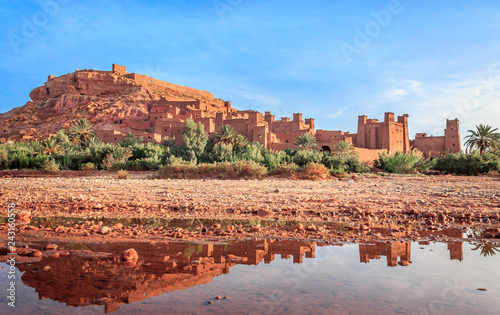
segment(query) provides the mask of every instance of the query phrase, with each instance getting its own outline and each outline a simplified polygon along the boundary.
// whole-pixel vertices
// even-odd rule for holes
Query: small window
[[[455,146],[455,144],[452,145]]]
[[[288,143],[288,140],[286,140],[286,143]]]

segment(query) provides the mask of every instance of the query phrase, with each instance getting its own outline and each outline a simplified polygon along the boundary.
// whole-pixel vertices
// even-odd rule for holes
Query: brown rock
[[[10,253],[15,253],[19,250],[16,247],[2,246],[0,248],[0,255],[8,255]]]
[[[257,232],[261,231],[261,227],[258,223],[258,225],[252,225],[249,230],[251,232]]]
[[[300,223],[298,223],[295,227],[295,229],[300,231],[304,230],[304,228],[302,224]]]
[[[361,225],[360,225],[359,229],[363,231],[369,230],[369,226],[364,224],[363,224]]]
[[[23,210],[24,211],[19,212],[16,216],[16,221],[20,223],[28,223],[31,221],[32,217],[31,212]]]
[[[109,234],[111,232],[111,228],[107,226],[103,226],[99,229],[98,233],[104,235]]]
[[[47,265],[47,266],[44,267],[40,270],[43,271],[47,271],[51,269],[51,267]]]
[[[269,217],[274,215],[274,212],[270,210],[266,209],[260,209],[257,211],[257,215],[261,217]]]
[[[121,258],[122,261],[136,260],[138,259],[138,255],[135,249],[127,249],[122,253]]]
[[[52,243],[48,243],[50,244],[45,245],[44,250],[56,250],[58,247],[58,245]]]
[[[30,256],[33,257],[42,257],[42,255],[43,255],[41,251],[37,250],[35,250],[31,252]]]
[[[57,226],[59,227],[54,228],[54,232],[56,233],[65,232],[66,228],[63,226]]]
[[[319,229],[313,224],[312,224],[306,228],[306,230],[311,231],[316,231]]]
[[[410,263],[409,262],[405,260],[400,260],[402,261],[398,261],[398,265],[403,266],[409,266]]]
[[[123,228],[123,224],[119,223],[118,223],[112,226],[113,231],[114,230],[121,230]]]

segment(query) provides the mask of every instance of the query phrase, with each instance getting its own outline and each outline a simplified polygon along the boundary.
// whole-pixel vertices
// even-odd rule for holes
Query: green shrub
[[[287,178],[295,178],[300,169],[295,163],[289,163],[287,164],[283,164],[276,167],[275,167],[269,171],[269,175],[270,175]]]
[[[173,163],[164,166],[159,169],[155,177],[160,178],[219,178],[223,179],[238,178],[249,178],[256,179],[264,177],[267,173],[267,170],[264,166],[252,161],[238,161],[233,163],[226,162],[210,164],[203,164],[197,165],[193,163],[185,164],[187,163]]]
[[[9,151],[6,145],[2,144],[0,144],[0,169],[8,169],[10,165],[11,161],[10,160]]]
[[[321,152],[313,150],[299,150],[301,151],[297,151],[293,157],[292,161],[299,166],[302,167],[308,164],[313,163],[320,163],[322,160],[323,155]]]
[[[253,161],[257,163],[261,163],[263,161],[262,148],[262,144],[258,142],[254,142],[252,143],[247,145],[241,150],[242,152],[237,156],[241,159],[249,161]]]
[[[88,163],[81,164],[79,167],[80,170],[84,171],[95,170],[97,169],[94,163],[90,162],[86,162]]]
[[[482,157],[477,151],[470,154],[466,154],[459,152],[461,153],[447,154],[446,156],[435,159],[435,163],[434,170],[440,171],[445,173],[459,175],[473,175],[486,174],[492,171],[500,171],[500,158],[494,153],[485,153]]]
[[[264,149],[264,153],[263,158],[261,162],[263,164],[270,170],[271,170],[280,166],[292,163],[292,156],[287,153],[286,151],[272,152],[266,149]]]
[[[419,165],[423,165],[421,154],[418,152],[413,152],[403,153],[398,151],[392,155],[388,155],[386,152],[380,153],[378,159],[375,161],[374,166],[384,170],[391,173],[402,174],[408,174],[412,173],[416,171]]]
[[[316,163],[310,163],[301,168],[301,173],[302,177],[306,179],[313,180],[325,179],[329,177],[329,171],[327,167],[322,164]]]
[[[59,171],[59,164],[56,163],[54,159],[49,159],[44,162],[43,162],[41,166],[42,170],[49,172],[54,172]]]
[[[128,179],[130,177],[129,173],[125,170],[118,170],[117,174],[117,178],[120,179]]]
[[[128,170],[141,171],[154,170],[158,170],[162,165],[160,158],[156,156],[152,157],[144,158],[139,159],[126,161],[124,165],[124,168]]]
[[[213,146],[211,150],[208,154],[208,160],[211,162],[229,162],[234,161],[233,146],[232,144],[228,143],[218,143]]]
[[[322,159],[322,164],[331,170],[334,174],[357,173],[365,173],[369,171],[369,168],[362,163],[359,159],[357,155],[345,154],[341,154],[343,155],[337,154],[333,155],[325,154]]]
[[[259,179],[267,175],[267,168],[264,166],[253,161],[238,161],[238,162],[230,164],[229,173],[229,178],[246,178]]]

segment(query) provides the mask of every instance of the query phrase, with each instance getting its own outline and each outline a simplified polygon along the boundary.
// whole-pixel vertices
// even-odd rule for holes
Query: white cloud
[[[331,119],[335,119],[339,117],[345,112],[346,108],[341,108],[339,109],[335,112],[331,114],[327,115],[327,117]]]
[[[381,93],[378,98],[381,102],[389,103],[401,101],[411,96],[422,96],[424,93],[423,83],[419,81],[415,80],[406,79],[399,81],[393,79],[388,80],[392,86],[387,90]]]
[[[256,110],[260,112],[271,111],[273,115],[276,115],[276,117],[287,116],[287,109],[285,103],[279,98],[275,96],[267,94],[247,91],[239,91],[238,93],[242,99],[246,99],[250,101],[247,106],[249,110],[250,109]],[[241,106],[246,106],[243,104],[238,104]]]
[[[423,95],[424,92],[423,83],[419,81],[405,79],[403,82],[403,83],[408,84],[413,93],[417,95]]]

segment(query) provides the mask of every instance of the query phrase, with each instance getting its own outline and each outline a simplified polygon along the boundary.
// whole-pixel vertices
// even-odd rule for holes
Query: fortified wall
[[[449,120],[447,119],[446,123],[446,127],[444,131],[444,136],[429,136],[425,133],[417,133],[415,139],[411,141],[411,146],[420,150],[423,152],[425,157],[435,157],[443,154],[443,152],[457,153],[461,151],[461,142],[459,130],[459,119]]]

